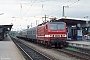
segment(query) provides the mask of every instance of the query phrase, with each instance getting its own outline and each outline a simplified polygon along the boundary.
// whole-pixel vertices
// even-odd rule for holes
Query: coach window
[[[35,29],[34,34],[36,34],[36,30]]]

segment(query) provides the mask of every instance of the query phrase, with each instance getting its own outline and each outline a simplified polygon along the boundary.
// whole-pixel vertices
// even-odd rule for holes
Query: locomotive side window
[[[47,26],[46,24],[46,28],[47,30]]]

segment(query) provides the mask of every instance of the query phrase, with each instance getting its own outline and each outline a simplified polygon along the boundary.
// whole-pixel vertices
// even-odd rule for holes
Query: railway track
[[[24,44],[14,38],[12,38],[12,39],[17,46],[19,46],[20,49],[23,50],[26,60],[53,60],[49,58],[43,54],[37,51],[30,47],[26,44]]]
[[[75,51],[67,49],[57,49],[53,48],[50,50],[56,51],[54,52],[59,52],[67,55],[67,56],[76,58],[76,60],[78,59],[81,60],[90,60],[90,54],[87,53],[83,51],[84,52],[80,51],[82,52],[78,51],[80,52],[76,51]],[[78,47],[78,49],[79,49],[79,48]],[[52,58],[52,60],[53,60],[53,59]]]
[[[81,51],[82,52],[78,51],[80,52],[76,51],[67,49],[53,49],[58,51],[61,52],[62,52],[72,57],[74,57],[80,60],[90,60],[90,54],[88,53],[83,52]]]
[[[73,50],[78,52],[82,52],[82,53],[90,55],[90,49],[78,47],[73,46],[69,46],[65,49]]]

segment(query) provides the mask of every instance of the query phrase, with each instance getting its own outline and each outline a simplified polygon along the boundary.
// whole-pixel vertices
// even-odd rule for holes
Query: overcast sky
[[[78,18],[82,18],[86,16],[88,16],[88,19],[90,19],[90,0],[4,0],[0,1],[0,25],[4,24],[2,25],[8,24],[8,25],[12,23],[13,23],[13,30],[18,30],[22,29],[27,28],[27,25],[31,25],[31,22],[34,27],[36,24],[36,19],[38,22],[38,24],[42,22],[41,16],[42,17],[44,17],[44,15],[47,15],[47,17],[55,17],[59,18],[62,17],[62,12],[63,8],[61,7],[65,6],[69,6],[70,7],[65,7],[65,16],[69,17]]]

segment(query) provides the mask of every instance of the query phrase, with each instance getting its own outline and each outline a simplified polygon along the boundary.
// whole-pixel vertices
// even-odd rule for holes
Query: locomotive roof
[[[44,23],[37,25],[39,26],[44,25],[48,23],[66,23],[64,22],[44,22]]]
[[[51,23],[66,23],[64,22],[48,22]]]

